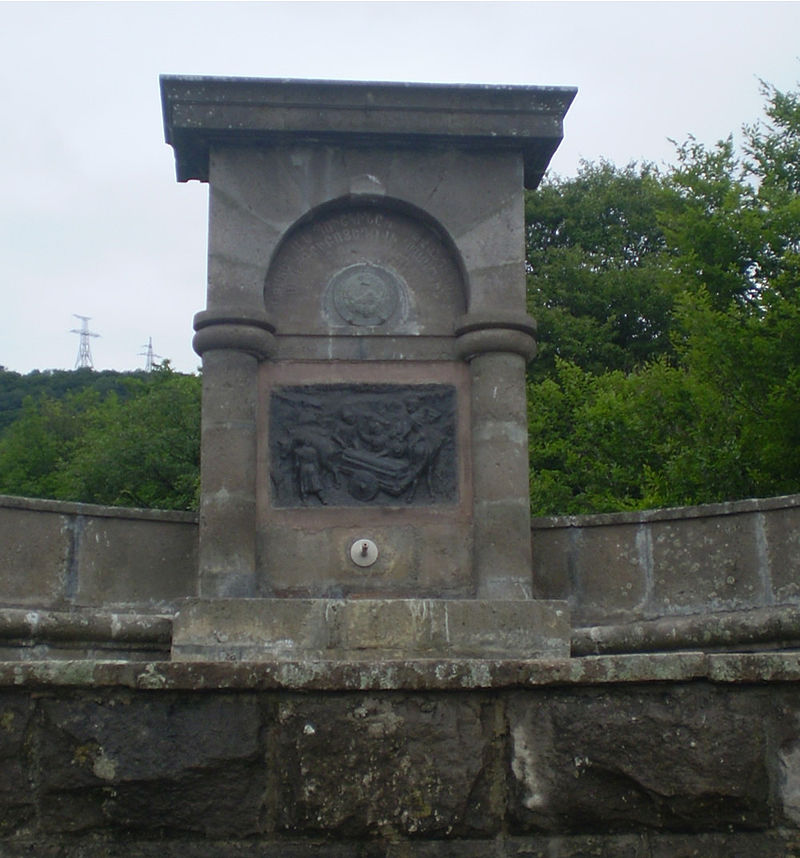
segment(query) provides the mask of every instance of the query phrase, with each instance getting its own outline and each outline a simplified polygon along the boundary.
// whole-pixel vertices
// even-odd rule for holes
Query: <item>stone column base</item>
[[[173,621],[172,659],[176,661],[260,661],[297,658],[335,660],[345,659],[434,658],[501,658],[518,659],[569,657],[570,625],[567,603],[563,601],[410,599],[368,599],[346,600],[318,599],[189,599]]]

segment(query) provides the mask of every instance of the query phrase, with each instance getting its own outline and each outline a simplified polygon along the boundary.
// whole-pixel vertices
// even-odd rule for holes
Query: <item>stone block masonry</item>
[[[800,641],[800,592],[798,585],[800,495],[679,509],[533,520],[532,536],[534,567],[530,582],[538,600],[567,600],[572,614],[572,654],[711,647],[784,646]],[[150,658],[169,651],[173,616],[186,599],[198,595],[197,517],[190,513],[133,510],[0,496],[0,646],[4,659],[58,657]],[[377,565],[383,588],[396,560],[384,555]],[[655,562],[662,568],[662,598],[652,599]],[[667,530],[675,535],[672,548],[658,538]],[[444,591],[444,577],[429,582]],[[362,575],[361,596],[370,595]],[[292,569],[282,572],[289,588]],[[443,525],[440,539],[452,539]]]
[[[261,665],[44,663],[0,667],[0,854],[71,858],[169,856],[457,856],[622,856],[660,858],[696,855],[777,858],[800,854],[800,658],[797,654],[631,656],[531,662],[486,661],[291,663]]]
[[[569,656],[569,620],[566,612],[548,602],[527,600],[506,601],[496,600],[396,599],[388,601],[367,599],[339,600],[313,599],[219,599],[208,605],[202,600],[189,600],[175,617],[172,638],[172,659],[179,661],[266,661],[295,658],[338,660],[358,658],[377,662],[395,658],[500,658],[511,653],[526,658]]]
[[[652,620],[661,617],[687,617],[715,613],[732,614],[784,605],[797,605],[800,593],[800,496],[794,495],[679,508],[596,515],[537,518],[532,521],[533,577],[537,597],[569,600],[574,626],[604,626]]]
[[[576,93],[573,88],[434,85],[164,76],[161,83],[165,138],[174,149],[178,179],[209,182],[208,305],[195,318],[195,348],[203,359],[202,472],[199,563],[200,595],[205,599],[246,597],[531,599],[525,366],[535,353],[535,322],[525,314],[524,189],[536,187],[562,137],[564,116]],[[377,565],[366,574],[350,561],[350,547],[365,537],[375,545]]]
[[[174,610],[183,598],[197,591],[197,515],[189,512],[131,509],[0,495],[0,606],[35,610],[67,611],[79,608],[134,610],[153,612]]]

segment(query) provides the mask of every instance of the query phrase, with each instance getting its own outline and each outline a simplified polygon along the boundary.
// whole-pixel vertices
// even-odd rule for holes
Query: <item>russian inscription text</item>
[[[364,205],[325,211],[290,231],[276,251],[265,280],[264,293],[265,309],[282,335],[372,336],[379,333],[452,335],[452,318],[465,312],[461,275],[451,251],[433,229],[404,212]]]

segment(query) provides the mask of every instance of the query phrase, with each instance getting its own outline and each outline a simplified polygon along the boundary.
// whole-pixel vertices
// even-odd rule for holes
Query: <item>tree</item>
[[[176,374],[167,368],[154,371],[140,394],[125,401],[111,394],[91,413],[87,429],[74,443],[69,457],[60,468],[58,490],[60,497],[112,505],[187,509],[197,507],[199,486],[200,414],[200,386],[198,378]]]
[[[29,397],[36,401],[44,397],[59,400],[71,393],[76,393],[91,388],[102,397],[113,391],[123,398],[128,395],[131,385],[146,378],[145,371],[121,372],[106,370],[99,372],[85,368],[72,371],[60,370],[35,370],[28,374],[24,375],[11,371],[0,369],[0,434],[20,416],[24,400]]]
[[[81,432],[85,414],[97,406],[100,396],[90,388],[79,392],[71,393],[60,399],[28,396],[24,400],[18,416],[0,437],[0,493],[21,495],[31,497],[58,497],[59,470],[72,445]]]
[[[0,438],[0,492],[113,505],[189,509],[197,506],[199,484],[200,378],[175,373],[167,365],[139,378],[129,380],[123,397],[112,390],[102,395],[92,388],[57,399],[50,397],[28,398],[20,416]]]
[[[672,351],[670,325],[675,286],[673,272],[662,263],[667,241],[656,216],[668,192],[658,171],[652,166],[618,168],[604,161],[597,165],[583,162],[576,179],[552,179],[526,198],[526,222],[529,311],[539,322],[540,359],[531,368],[531,378],[542,378],[554,368],[556,356],[596,373],[616,369],[628,370]]]
[[[768,123],[745,127],[745,161],[738,157],[731,137],[708,148],[692,139],[677,148],[677,165],[660,171],[584,166],[576,180],[557,180],[546,187],[543,201],[529,204],[530,305],[543,318],[544,362],[530,377],[531,418],[532,509],[536,512],[584,512],[713,501],[800,491],[800,157],[800,99],[766,86]],[[620,318],[638,320],[633,329],[620,325]]]

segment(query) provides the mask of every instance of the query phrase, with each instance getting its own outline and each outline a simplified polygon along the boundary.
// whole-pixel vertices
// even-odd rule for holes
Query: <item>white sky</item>
[[[577,86],[580,91],[567,116],[564,140],[552,163],[553,172],[574,176],[580,159],[670,161],[673,155],[669,137],[683,141],[690,133],[709,145],[761,116],[760,77],[785,90],[795,88],[800,78],[800,3],[366,2],[300,2],[60,3],[0,2],[0,365],[17,372],[74,366],[80,338],[68,331],[81,324],[72,314],[90,315],[95,369],[141,369],[146,340],[179,371],[194,372],[200,361],[191,349],[192,315],[205,306],[207,186],[175,183],[173,151],[163,142],[158,74],[174,74]]]

